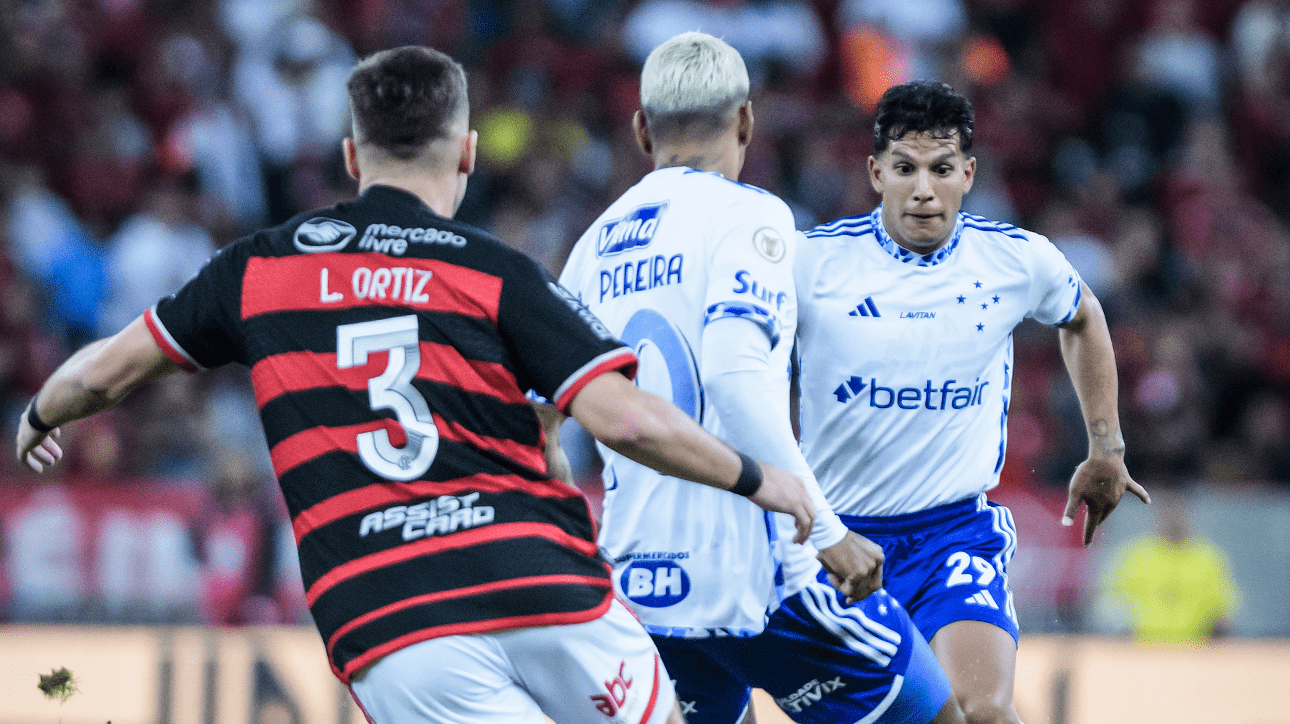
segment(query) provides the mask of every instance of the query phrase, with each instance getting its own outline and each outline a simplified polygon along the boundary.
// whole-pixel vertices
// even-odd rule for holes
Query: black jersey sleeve
[[[240,324],[240,305],[242,278],[246,264],[249,239],[226,247],[210,259],[205,266],[176,293],[161,300],[145,316],[149,328],[158,344],[171,359],[189,371],[220,366],[229,362],[245,362],[245,346]]]
[[[519,255],[504,279],[498,313],[499,331],[515,355],[517,378],[522,388],[529,388],[546,398],[567,414],[569,404],[586,383],[605,372],[617,370],[631,378],[635,374],[637,359],[631,350],[618,341],[599,319],[530,259]]]

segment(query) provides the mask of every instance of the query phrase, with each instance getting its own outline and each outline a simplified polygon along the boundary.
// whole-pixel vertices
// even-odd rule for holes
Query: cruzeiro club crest
[[[753,246],[762,257],[773,263],[777,263],[785,257],[787,249],[785,242],[774,229],[767,227],[762,227],[753,234]]]
[[[315,217],[302,224],[296,229],[293,240],[294,246],[302,252],[321,252],[336,251],[344,248],[356,234],[355,227],[346,222],[325,217]]]

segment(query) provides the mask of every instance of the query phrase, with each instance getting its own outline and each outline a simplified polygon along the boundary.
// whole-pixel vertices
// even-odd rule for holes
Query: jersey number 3
[[[400,317],[337,326],[337,366],[341,369],[366,365],[369,353],[387,351],[389,355],[387,367],[383,373],[368,380],[369,405],[373,411],[392,410],[406,433],[406,444],[401,448],[393,447],[385,429],[357,434],[357,447],[360,460],[374,473],[391,480],[410,481],[422,476],[430,467],[437,453],[439,436],[426,400],[410,383],[421,365],[417,316],[407,315]]]

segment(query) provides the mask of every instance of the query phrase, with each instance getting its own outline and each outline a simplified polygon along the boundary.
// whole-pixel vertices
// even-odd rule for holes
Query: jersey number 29
[[[417,316],[407,315],[400,317],[337,326],[337,366],[341,369],[365,365],[369,353],[387,351],[389,355],[387,367],[382,374],[368,380],[369,405],[373,411],[392,410],[406,433],[407,443],[401,448],[392,446],[386,429],[357,434],[358,457],[374,473],[391,480],[408,481],[418,478],[429,469],[437,453],[439,436],[426,400],[410,383],[421,365]]]

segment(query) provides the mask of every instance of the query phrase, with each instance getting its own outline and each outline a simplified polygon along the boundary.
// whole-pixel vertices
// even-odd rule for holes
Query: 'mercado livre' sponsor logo
[[[346,222],[325,217],[315,217],[302,224],[296,229],[293,240],[294,246],[301,251],[314,253],[336,251],[344,248],[357,233],[355,227]]]
[[[668,205],[667,201],[637,207],[621,218],[605,222],[600,228],[596,246],[598,256],[605,257],[648,246],[656,232],[663,213]]]

